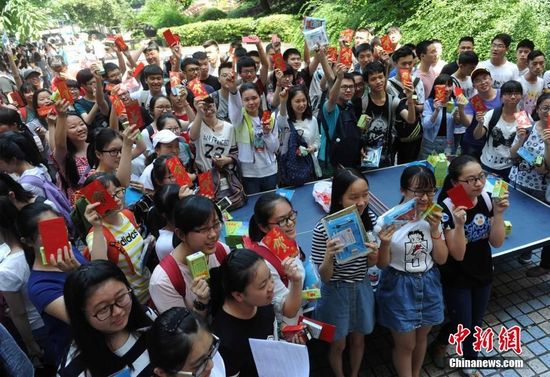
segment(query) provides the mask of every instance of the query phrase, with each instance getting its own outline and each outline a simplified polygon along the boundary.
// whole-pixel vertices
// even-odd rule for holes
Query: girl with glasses
[[[204,319],[185,308],[175,307],[161,314],[155,321],[148,335],[148,351],[155,376],[166,377],[186,376],[193,377],[226,377],[224,361],[219,352],[220,339],[209,331]]]
[[[441,225],[441,212],[433,212],[424,219],[420,216],[433,202],[436,190],[436,180],[432,171],[424,166],[410,166],[403,171],[400,181],[401,192],[404,202],[415,198],[415,218],[398,228],[394,225],[384,228],[378,233],[381,241],[377,264],[382,270],[377,292],[378,318],[379,323],[390,330],[394,341],[393,358],[394,365],[399,376],[419,376],[427,346],[427,336],[433,326],[442,323],[444,318],[443,298],[439,270],[434,266],[444,264],[447,259],[448,251]]]
[[[136,296],[143,305],[149,300],[148,286],[151,272],[145,267],[146,250],[144,240],[140,234],[139,227],[133,214],[130,210],[124,208],[125,189],[115,175],[111,173],[97,173],[86,179],[85,186],[97,180],[104,186],[108,194],[112,196],[117,206],[101,217],[96,210],[99,203],[91,203],[87,205],[84,214],[85,218],[92,226],[87,235],[86,240],[91,260],[109,260],[118,266],[123,272],[127,278]]]
[[[474,157],[463,155],[451,161],[438,201],[444,210],[442,218],[445,237],[449,252],[448,262],[440,267],[446,306],[450,321],[441,330],[437,339],[433,344],[432,354],[437,365],[444,367],[446,348],[450,334],[456,332],[458,324],[461,324],[473,334],[476,326],[482,326],[482,320],[489,301],[493,271],[491,247],[500,247],[504,241],[505,235],[503,213],[509,205],[507,196],[499,201],[492,200],[490,194],[484,191],[486,175],[478,161]],[[446,193],[449,189],[460,184],[474,205],[474,208],[456,207]],[[477,359],[477,354],[472,345],[474,338],[471,334],[463,343],[464,359]],[[464,374],[473,376],[480,375],[475,370],[463,369]]]
[[[123,272],[113,263],[102,260],[96,260],[71,272],[67,278],[64,288],[65,304],[74,340],[58,371],[58,375],[62,377],[109,376],[113,375],[136,376],[150,376],[152,372],[143,330],[151,325],[154,314],[151,310],[146,311],[134,294]]]
[[[360,257],[344,264],[336,263],[335,256],[342,248],[337,239],[329,239],[324,228],[323,223],[319,221],[313,231],[311,258],[317,267],[322,281],[321,296],[317,303],[315,317],[321,321],[335,325],[336,329],[334,340],[330,345],[329,362],[336,377],[344,377],[342,356],[349,339],[350,369],[350,376],[357,377],[364,355],[364,336],[372,332],[374,325],[374,297],[372,287],[367,275],[368,266],[375,265],[377,258],[377,253],[372,253],[367,256]],[[334,213],[351,206],[355,205],[361,217],[364,226],[367,231],[372,230],[377,216],[368,208],[369,200],[369,186],[367,181],[360,172],[350,169],[342,169],[337,171],[333,179],[332,187],[330,213]],[[368,243],[368,247],[378,250],[376,243]]]
[[[275,255],[262,241],[265,235],[274,228],[279,227],[290,240],[296,241],[296,228],[297,214],[289,200],[285,197],[272,192],[263,194],[255,203],[254,212],[249,223],[249,235],[254,244],[253,250],[264,257],[265,261],[271,272],[274,280],[274,291],[273,304],[279,320],[289,324],[296,324],[301,307],[301,296],[304,274],[304,268],[301,249],[299,255],[295,257],[288,257],[281,262]]]
[[[190,195],[173,203],[173,211],[170,215],[173,220],[175,240],[178,244],[169,255],[165,256],[154,270],[149,287],[152,299],[157,309],[161,313],[173,307],[185,307],[205,315],[209,312],[210,292],[207,281],[203,278],[194,279],[185,258],[199,251],[206,255],[209,268],[219,266],[229,252],[229,247],[219,241],[222,225],[222,215],[220,210],[210,199],[196,195]]]

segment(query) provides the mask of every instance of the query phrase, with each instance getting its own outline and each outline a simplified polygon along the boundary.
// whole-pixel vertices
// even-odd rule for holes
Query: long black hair
[[[114,140],[118,138],[122,140],[122,136],[116,131],[111,128],[96,128],[92,133],[89,138],[89,144],[87,150],[87,155],[88,163],[92,168],[97,168],[99,164],[99,160],[97,156],[97,152],[103,152],[108,145]]]
[[[65,158],[65,174],[60,174],[61,180],[62,178],[62,183],[65,188],[78,188],[80,180],[80,175],[76,163],[75,158],[77,150],[76,146],[75,146],[68,137],[66,138],[67,152]],[[69,111],[67,114],[67,120],[69,116],[77,116],[87,127],[89,131],[90,129],[80,114],[74,111]],[[88,165],[90,165],[90,162],[88,158]],[[91,137],[88,135],[88,139]],[[89,150],[88,147],[87,154]]]
[[[216,214],[219,221],[224,221],[220,210],[213,201],[203,196],[197,195],[190,195],[176,201],[173,215],[174,217],[174,225],[181,233],[186,234],[199,227],[205,225],[213,214]]]
[[[18,132],[10,131],[0,134],[0,160],[9,161],[14,158],[20,161],[25,161],[34,166],[38,166],[45,163],[42,156],[37,147],[34,139],[27,134]]]
[[[433,99],[435,98],[435,86],[438,85],[442,85],[449,86],[453,85],[453,80],[451,76],[443,73],[436,77],[431,91],[428,97],[428,98]],[[454,98],[454,93],[451,93],[451,98]]]
[[[0,196],[0,212],[3,216],[0,216],[0,232],[4,241],[9,244],[9,240],[18,239],[17,234],[14,218],[15,220],[17,217],[18,211],[16,207],[10,200],[7,196]]]
[[[28,203],[35,197],[31,192],[24,189],[21,184],[16,181],[9,175],[0,171],[0,196],[8,196],[10,192],[12,192],[16,201],[24,203]],[[13,219],[10,220],[13,221]]]
[[[254,212],[249,221],[249,236],[252,241],[259,242],[266,235],[260,228],[260,226],[267,227],[269,219],[273,214],[276,205],[281,201],[286,202],[292,207],[291,202],[285,197],[274,192],[269,192],[261,195],[256,202],[254,208]]]
[[[462,169],[469,163],[473,163],[480,164],[476,158],[472,156],[463,154],[463,155],[457,157],[452,160],[449,165],[447,175],[445,178],[441,191],[438,197],[438,202],[442,202],[448,196],[446,192],[454,186],[453,182],[457,181],[462,173]]]
[[[297,95],[301,93],[306,97],[307,106],[303,114],[303,120],[311,119],[313,115],[312,110],[311,104],[307,89],[304,85],[297,85],[291,87],[288,93],[287,109],[288,117],[291,122],[296,122],[296,116],[294,111],[292,107],[292,99]]]
[[[106,334],[97,330],[90,325],[84,310],[87,301],[97,288],[109,280],[115,280],[121,282],[130,290],[130,285],[122,271],[114,263],[104,260],[96,260],[82,266],[68,274],[64,287],[64,300],[71,326],[72,335],[84,364],[93,376],[107,376],[128,366],[125,361],[110,350],[107,343]],[[152,321],[146,314],[140,303],[133,293],[131,293],[132,304],[126,329],[131,333],[151,325]]]
[[[174,157],[169,155],[160,155],[154,160],[153,164],[153,168],[151,171],[151,182],[152,180],[154,190],[158,190],[162,187],[163,183],[162,183],[168,172],[168,167],[167,169],[166,163],[169,159]]]
[[[36,90],[33,95],[32,104],[33,108],[37,111],[38,110],[39,106],[38,105],[38,97],[40,93],[45,92],[49,93],[50,95],[52,94],[50,90],[45,88],[43,88]],[[45,126],[46,130],[48,127],[47,120],[46,122],[45,117],[40,117],[37,112],[37,117],[37,118],[44,128]]]
[[[335,172],[332,182],[331,203],[329,213],[331,214],[344,209],[343,204],[343,196],[351,185],[359,179],[363,180],[369,185],[367,178],[356,169],[348,168],[340,169]],[[361,219],[366,230],[372,230],[374,226],[368,212],[369,210],[368,205],[361,215]]]
[[[400,186],[401,190],[405,191],[409,189],[411,184],[415,179],[418,183],[418,187],[423,188],[436,188],[436,179],[433,171],[426,167],[421,165],[413,165],[405,168],[401,175],[400,180]],[[405,199],[402,196],[401,203]]]
[[[148,351],[151,364],[153,368],[159,368],[169,375],[175,374],[182,369],[192,351],[193,347],[194,335],[198,333],[200,329],[208,331],[204,320],[193,312],[183,307],[173,307],[160,315],[154,322],[148,334]]]

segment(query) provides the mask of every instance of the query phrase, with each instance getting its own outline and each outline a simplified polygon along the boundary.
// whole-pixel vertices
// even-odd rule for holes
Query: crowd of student
[[[546,180],[550,163],[550,129],[546,124],[550,109],[550,73],[544,73],[545,55],[526,39],[517,45],[517,65],[505,60],[512,41],[505,33],[493,37],[489,61],[478,61],[471,36],[459,39],[457,60],[447,64],[441,60],[441,43],[434,39],[401,46],[399,28],[390,28],[390,52],[370,28],[356,30],[353,40],[340,39],[341,47],[353,47],[354,64],[347,66],[327,55],[325,47],[302,54],[293,47],[281,53],[286,65],[275,68],[273,57],[282,52],[276,36],[268,46],[253,38],[255,50],[249,51],[236,41],[224,56],[215,41],[206,41],[201,50],[184,57],[179,43],[172,45],[170,58],[163,63],[156,42],[150,42],[134,53],[115,48],[119,64],[97,61],[70,78],[63,56],[50,56],[51,83],[43,81],[41,72],[32,67],[22,71],[17,66],[27,51],[9,52],[0,66],[0,84],[3,102],[0,111],[0,286],[25,353],[13,343],[1,342],[5,372],[28,377],[33,367],[54,366],[59,376],[236,376],[257,376],[248,338],[278,339],[282,324],[295,324],[309,302],[301,302],[306,275],[317,272],[323,285],[312,316],[337,328],[328,357],[335,376],[344,376],[343,350],[350,349],[349,376],[357,376],[363,359],[365,337],[377,323],[389,329],[394,342],[393,361],[398,376],[418,376],[426,353],[428,332],[448,318],[431,349],[436,364],[444,368],[448,336],[460,324],[472,330],[481,324],[489,299],[493,272],[491,249],[504,243],[503,213],[509,205],[507,198],[496,201],[484,190],[487,174],[494,172],[542,201],[549,199]],[[380,230],[377,242],[367,245],[376,252],[341,265],[334,258],[343,246],[338,239],[329,239],[321,222],[314,227],[310,259],[303,254],[278,261],[262,238],[276,226],[294,241],[299,218],[289,199],[271,192],[260,195],[250,222],[250,249],[231,249],[219,240],[225,216],[215,203],[229,195],[235,208],[243,204],[247,195],[332,176],[330,214],[355,204],[366,229],[373,230],[377,217],[369,207],[369,183],[359,171],[418,161],[435,152],[454,156],[439,196],[433,171],[415,163],[404,170],[399,185],[404,201],[415,198],[417,220]],[[73,242],[45,264],[42,258],[39,222],[61,216],[65,218]],[[115,201],[116,208],[100,216],[97,203],[88,203],[79,197],[80,188],[98,181]],[[211,279],[193,278],[185,258],[201,250],[207,257]],[[447,189],[461,184],[475,207],[456,207],[446,195]],[[178,157],[194,183],[180,187],[166,161]],[[215,184],[213,197],[201,196],[194,188],[199,175],[209,172]],[[543,249],[541,265],[528,270],[528,276],[540,276],[550,271],[550,250]],[[367,277],[367,269],[375,264],[383,271],[375,293]],[[68,86],[73,101],[61,99],[54,93],[63,80]],[[533,127],[519,127],[514,113],[526,110]],[[436,200],[444,209],[421,220],[420,215]],[[128,191],[139,191],[144,196],[130,206],[124,204]],[[470,335],[464,344],[464,358],[476,359]],[[132,75],[142,52],[147,63],[135,81]],[[519,156],[520,147],[539,159],[536,166]],[[192,85],[197,82],[206,95],[198,96]],[[480,375],[480,371],[463,369],[465,375]],[[138,107],[139,118],[128,109]],[[474,106],[480,100],[486,111]]]

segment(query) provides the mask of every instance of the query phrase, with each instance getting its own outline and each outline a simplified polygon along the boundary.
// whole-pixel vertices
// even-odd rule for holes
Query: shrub
[[[244,18],[240,19],[230,19],[213,21],[197,22],[177,27],[171,27],[172,32],[179,35],[183,45],[195,45],[200,44],[209,39],[213,39],[220,43],[227,43],[246,35],[251,35],[254,31],[254,20],[251,18]],[[162,29],[158,31],[158,35],[162,37],[162,32],[166,29]]]
[[[291,41],[297,34],[301,34],[300,29],[301,20],[295,16],[282,14],[273,15],[259,18],[256,21],[255,33],[262,39],[270,39],[271,34],[276,34],[284,41]]]
[[[257,16],[259,11],[261,11],[261,6],[253,1],[252,1],[242,3],[239,7],[232,10],[227,13],[227,18],[237,18],[250,17],[255,15]]]
[[[227,18],[227,14],[223,11],[217,8],[208,8],[198,16],[198,20],[201,21],[218,20]]]

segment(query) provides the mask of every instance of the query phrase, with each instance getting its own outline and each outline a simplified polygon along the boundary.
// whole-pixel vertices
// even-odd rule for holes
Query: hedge
[[[247,35],[254,34],[265,40],[270,38],[271,34],[275,33],[279,35],[283,41],[288,41],[300,33],[300,27],[301,21],[298,17],[291,15],[270,15],[270,16],[254,19],[250,17],[237,19],[226,19],[211,21],[197,22],[171,28],[172,32],[179,35],[183,45],[197,45],[209,39],[213,39],[220,43],[228,43]],[[165,29],[161,29],[157,32],[160,38]]]

